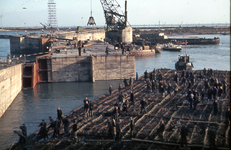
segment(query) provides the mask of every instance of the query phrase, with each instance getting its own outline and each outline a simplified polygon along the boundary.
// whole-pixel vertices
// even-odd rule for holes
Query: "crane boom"
[[[124,29],[127,25],[127,0],[125,2],[125,14],[121,9],[121,7],[119,3],[115,0],[100,0],[101,3],[104,11],[107,26],[107,30],[112,29]]]

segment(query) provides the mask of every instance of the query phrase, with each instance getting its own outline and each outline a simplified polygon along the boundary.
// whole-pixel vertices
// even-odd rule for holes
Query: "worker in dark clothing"
[[[124,81],[125,89],[128,85],[127,80],[124,78],[123,83]]]
[[[181,82],[181,86],[182,85],[186,86],[186,80],[184,76]]]
[[[180,132],[181,136],[181,146],[182,148],[184,143],[186,147],[187,145],[187,138],[186,137],[188,133],[188,129],[184,124],[181,128],[181,134]]]
[[[77,120],[75,120],[72,128],[73,128],[73,132],[72,130],[73,134],[73,137],[74,143],[77,139]]]
[[[109,50],[108,46],[106,46],[106,49],[105,52],[107,56],[109,54]]]
[[[218,97],[221,97],[223,93],[223,89],[221,85],[218,90]]]
[[[156,84],[155,80],[152,80],[152,93],[156,88]]]
[[[185,70],[183,69],[181,76],[183,78],[185,75]]]
[[[122,139],[122,131],[120,123],[121,123],[121,120],[119,120],[116,124],[116,140],[119,141]]]
[[[85,105],[84,106],[84,117],[88,117],[89,115],[89,101],[86,101]]]
[[[140,112],[141,114],[143,109],[145,113],[146,111],[146,109],[145,108],[147,104],[144,98],[143,98],[140,103],[141,105],[141,112]]]
[[[45,138],[48,138],[47,133],[46,127],[46,123],[42,118],[42,122],[37,126],[40,127],[40,130],[38,134],[40,135],[40,138],[44,138],[45,141]]]
[[[218,105],[217,100],[214,100],[214,104],[213,102],[214,108],[214,115],[217,115],[218,111]]]
[[[93,115],[93,106],[92,102],[89,102],[89,116],[92,117]]]
[[[112,90],[112,85],[109,85],[109,92],[111,96]]]
[[[171,96],[172,88],[171,84],[169,82],[167,90],[167,94]]]
[[[203,88],[201,90],[201,100],[203,101],[205,97],[205,87],[203,85]]]
[[[165,95],[165,90],[163,86],[163,84],[160,88],[159,94],[160,92],[162,96],[164,99]]]
[[[131,116],[130,119],[130,134],[132,139],[134,135],[134,129],[135,125],[134,120]]]
[[[63,114],[62,110],[61,110],[59,106],[57,109],[57,117],[61,123],[62,121],[62,117],[61,117]]]
[[[79,56],[81,56],[82,48],[83,47],[78,47]]]
[[[126,112],[127,114],[128,104],[128,100],[126,100],[124,104],[123,102],[123,112]]]
[[[131,105],[134,105],[134,95],[132,91],[131,90],[130,97]]]
[[[191,89],[192,88],[192,84],[190,80],[188,82],[188,89]]]
[[[217,97],[218,90],[217,89],[215,85],[212,90],[213,99],[215,100]]]
[[[69,120],[65,117],[63,117],[64,131],[66,134],[69,133]]]
[[[164,121],[162,119],[159,129],[158,128],[157,132],[160,138],[161,139],[163,140],[163,133],[165,129]]]
[[[177,72],[175,72],[174,75],[174,79],[175,83],[179,84],[178,83],[179,79]]]
[[[50,115],[49,117],[49,121],[50,119],[49,124],[50,124],[47,130],[47,132],[48,132],[50,128],[54,128],[54,121]]]
[[[111,119],[109,118],[107,118],[108,130],[108,137],[111,138],[112,138],[112,133],[113,135],[112,131],[113,129],[111,128],[113,128]]]
[[[88,111],[89,107],[89,101],[87,97],[85,97],[84,101],[83,99],[84,105],[84,118],[86,114],[88,117],[88,113],[89,109]]]
[[[153,74],[152,71],[149,75],[149,78],[151,82],[153,79]]]
[[[196,110],[197,104],[198,102],[199,104],[199,95],[197,91],[198,90],[195,90],[194,95],[194,110]]]
[[[208,90],[207,94],[208,96],[208,101],[212,100],[212,91],[213,93],[211,86]]]
[[[115,120],[116,120],[116,123],[118,121],[118,117],[120,112],[119,111],[118,106],[115,106],[115,108],[113,112]]]
[[[58,135],[60,138],[59,130],[60,132],[60,122],[58,118],[57,118],[54,124],[54,130],[53,137],[56,137]]]
[[[144,75],[145,81],[148,77],[148,74],[147,69],[144,73]]]
[[[216,132],[215,131],[212,126],[211,128],[210,126],[210,129],[208,131],[209,141],[210,145],[210,149],[213,150],[216,148],[215,145]]]
[[[22,134],[17,134],[20,136],[19,140],[19,144],[23,147],[27,146],[26,145],[27,139],[27,129],[24,123],[21,127],[20,125],[20,128],[22,132]],[[15,133],[17,132],[15,131],[14,131]]]

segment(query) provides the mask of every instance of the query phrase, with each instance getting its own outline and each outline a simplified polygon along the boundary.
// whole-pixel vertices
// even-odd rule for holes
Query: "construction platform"
[[[218,114],[214,116],[213,109],[213,101],[201,100],[198,104],[196,110],[190,109],[189,104],[186,99],[186,95],[188,90],[187,86],[183,85],[179,86],[178,94],[167,95],[164,97],[158,92],[158,88],[153,91],[148,91],[144,76],[140,77],[138,80],[134,81],[132,90],[134,94],[135,103],[128,108],[128,112],[121,112],[119,118],[122,119],[121,125],[122,129],[122,141],[118,142],[111,139],[108,136],[107,118],[112,116],[112,112],[114,109],[114,105],[118,100],[119,93],[118,89],[114,90],[111,95],[107,93],[90,102],[93,104],[93,117],[84,118],[84,107],[82,106],[74,110],[65,116],[71,121],[70,126],[70,134],[64,135],[63,125],[60,132],[62,134],[62,138],[51,138],[44,141],[37,138],[38,131],[28,136],[27,147],[29,149],[67,149],[65,150],[77,149],[81,150],[86,149],[132,149],[136,150],[143,149],[179,149],[181,137],[180,134],[181,125],[185,124],[189,130],[187,137],[188,146],[184,149],[209,149],[209,143],[208,130],[209,126],[215,128],[216,134],[216,143],[217,149],[230,149],[230,125],[225,125],[226,111],[230,106],[230,71],[220,71],[214,70],[214,77],[221,81],[226,79],[228,84],[228,92],[219,97],[218,104]],[[163,69],[157,69],[156,72],[160,72],[167,83],[174,85],[174,72],[177,70]],[[192,87],[193,89],[197,89],[199,92],[204,84],[204,80],[199,77],[201,70],[197,70],[192,72],[196,78],[195,82]],[[74,120],[78,120],[78,135],[79,141],[75,143],[72,142],[72,128]],[[160,125],[160,120],[164,120],[165,128],[163,135],[163,140],[158,137],[160,136],[154,136]],[[140,102],[144,97],[148,102],[146,109],[146,113],[140,113]],[[130,137],[130,117],[133,117],[135,124],[134,137]],[[125,99],[130,100],[130,95],[131,87],[121,89],[127,95]],[[16,144],[10,149],[15,150],[20,149],[20,146]],[[175,124],[175,129],[169,130],[170,125],[173,121]],[[50,138],[52,135],[53,130],[48,132]],[[180,74],[183,71],[176,71]]]

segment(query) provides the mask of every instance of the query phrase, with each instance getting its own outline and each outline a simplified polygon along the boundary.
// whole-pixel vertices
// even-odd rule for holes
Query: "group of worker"
[[[163,97],[165,97],[165,94],[169,94],[174,93],[174,95],[178,95],[179,85],[189,90],[186,97],[189,103],[189,108],[192,109],[192,104],[194,105],[194,109],[197,110],[197,103],[205,100],[209,101],[213,100],[214,110],[213,112],[216,116],[218,112],[218,101],[222,94],[227,92],[227,83],[225,79],[222,82],[215,78],[214,78],[212,70],[206,71],[205,68],[203,72],[202,71],[197,79],[192,72],[187,72],[183,70],[181,75],[175,72],[173,77],[174,85],[173,89],[170,83],[166,83],[160,70],[156,73],[155,69],[149,74],[147,73],[147,69],[144,73],[145,82],[147,83],[147,90],[152,92],[158,88]],[[109,137],[118,141],[122,139],[122,130],[121,125],[122,121],[119,117],[122,111],[127,114],[130,105],[134,105],[134,94],[131,89],[130,96],[130,101],[126,100],[126,94],[122,92],[123,86],[119,83],[119,95],[118,102],[115,103],[113,113],[113,117],[109,117],[107,120],[108,128],[108,133]],[[50,128],[54,128],[53,137],[60,137],[60,132],[61,124],[65,125],[64,126],[64,131],[66,134],[69,133],[69,128],[70,120],[63,116],[62,110],[58,106],[57,111],[57,118],[55,122],[50,116],[48,129],[46,123],[44,120],[37,126],[40,127],[39,136],[44,139],[48,138],[47,132],[48,132]],[[93,106],[91,102],[86,97],[83,101],[84,105],[84,118],[93,116]],[[181,126],[181,147],[183,144],[187,145],[187,139],[188,131],[187,125],[183,124]],[[213,149],[215,146],[215,141],[216,133],[214,128],[210,127],[208,131],[209,138],[210,142],[210,145]],[[153,140],[157,134],[163,140],[163,133],[165,130],[165,125],[163,120],[161,120],[157,132],[153,138]],[[25,124],[19,128],[21,128],[23,136],[20,136],[20,142],[22,146],[25,146],[27,133]],[[146,112],[146,107],[149,103],[143,97],[140,102],[140,113]],[[135,121],[131,116],[130,118],[130,132],[131,138],[134,137]],[[194,88],[196,79],[204,81],[204,85],[200,89]],[[77,140],[77,120],[75,120],[73,126],[73,139]],[[131,77],[128,85],[126,78],[124,81],[125,88],[129,87],[133,88],[133,80]],[[230,123],[230,108],[226,112],[226,124],[229,125]],[[172,121],[168,130],[173,130],[176,125]],[[112,95],[112,87],[113,86],[109,85],[109,94]]]

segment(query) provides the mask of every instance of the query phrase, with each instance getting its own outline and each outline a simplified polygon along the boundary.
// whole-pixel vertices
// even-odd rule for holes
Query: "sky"
[[[208,24],[225,23],[230,24],[230,0],[127,0],[128,4],[128,20],[131,25],[144,25],[173,24]],[[0,27],[42,27],[39,22],[48,23],[48,0],[0,0]],[[56,3],[56,11],[58,26],[62,27],[67,26],[86,26],[91,13],[91,0],[54,0]],[[103,9],[100,0],[92,0],[92,6],[93,16],[98,27],[99,26],[105,26],[105,21]],[[121,6],[123,11],[124,9],[125,0],[116,0]]]

